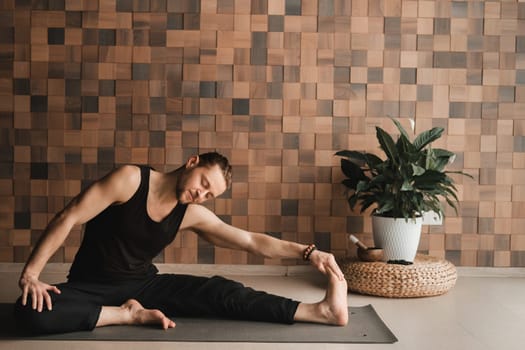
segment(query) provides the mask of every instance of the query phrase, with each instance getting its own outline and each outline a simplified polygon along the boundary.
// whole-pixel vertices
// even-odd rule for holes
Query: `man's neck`
[[[168,173],[162,173],[158,172],[153,176],[154,180],[151,184],[153,185],[152,191],[155,196],[159,202],[164,203],[176,201],[176,189],[178,180],[182,171],[183,171],[183,167],[180,167]]]

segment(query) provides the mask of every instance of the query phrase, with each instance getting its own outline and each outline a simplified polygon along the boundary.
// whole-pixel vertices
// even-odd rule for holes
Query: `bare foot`
[[[306,322],[310,322],[333,325],[340,326],[345,326],[348,322],[347,288],[347,283],[345,279],[339,279],[335,274],[329,273],[329,279],[326,294],[323,300],[317,303],[310,304],[304,303],[300,303],[294,316],[294,321]]]
[[[329,274],[329,281],[325,298],[318,304],[322,314],[323,314],[327,321],[327,323],[339,326],[345,326],[348,322],[347,287],[347,283],[345,279],[340,280],[334,274]]]
[[[174,322],[163,314],[160,310],[152,309],[145,309],[137,300],[131,299],[121,305],[121,309],[122,308],[128,311],[129,317],[129,324],[139,325],[152,324],[159,324],[164,329],[172,328],[175,327],[175,322]]]

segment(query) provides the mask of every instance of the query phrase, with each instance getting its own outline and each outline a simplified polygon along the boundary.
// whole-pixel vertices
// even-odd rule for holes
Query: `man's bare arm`
[[[261,256],[268,258],[290,258],[301,259],[305,250],[308,246],[299,243],[278,239],[265,234],[247,231],[237,228],[222,221],[212,212],[201,205],[189,204],[186,214],[181,226],[182,229],[186,228],[192,230],[211,243],[219,247],[243,250]],[[333,273],[341,280],[345,277],[336,262],[332,254],[316,250],[310,256],[310,260],[311,264],[324,274]]]
[[[135,166],[124,166],[116,170],[94,183],[84,191],[71,200],[69,204],[51,220],[33,250],[21,274],[19,285],[22,290],[22,305],[27,304],[27,297],[31,296],[33,309],[42,310],[45,303],[49,310],[52,306],[49,291],[61,292],[55,287],[39,281],[39,276],[45,265],[65,240],[74,226],[85,223],[102,211],[111,204],[121,202],[129,199],[136,189],[140,181],[140,172]]]

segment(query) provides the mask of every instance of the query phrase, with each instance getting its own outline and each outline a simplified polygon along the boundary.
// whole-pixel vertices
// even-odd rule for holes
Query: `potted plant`
[[[392,119],[400,133],[395,142],[392,136],[380,127],[376,127],[376,137],[385,156],[384,160],[372,153],[350,150],[341,150],[335,154],[341,158],[341,170],[346,177],[342,182],[347,191],[349,205],[353,209],[359,204],[361,213],[372,208],[372,225],[375,245],[384,249],[384,260],[398,260],[412,262],[417,252],[421,230],[423,213],[432,211],[442,217],[444,213],[443,200],[457,212],[457,190],[449,173],[469,175],[459,171],[444,171],[445,167],[454,160],[455,154],[447,150],[431,147],[432,143],[441,137],[444,129],[437,127],[422,132],[411,141],[407,132],[397,120]]]

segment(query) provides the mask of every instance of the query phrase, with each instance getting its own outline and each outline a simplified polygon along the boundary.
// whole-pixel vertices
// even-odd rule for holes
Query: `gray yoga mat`
[[[150,341],[173,342],[236,342],[287,343],[393,343],[398,340],[384,323],[371,305],[359,307],[349,307],[350,317],[348,325],[344,327],[339,327],[305,323],[298,323],[290,325],[218,319],[174,318],[177,327],[165,331],[154,327],[144,326],[111,326],[98,328],[92,331],[77,332],[31,337],[20,335],[14,327],[12,316],[12,304],[0,304],[0,339],[64,340],[100,341]]]

